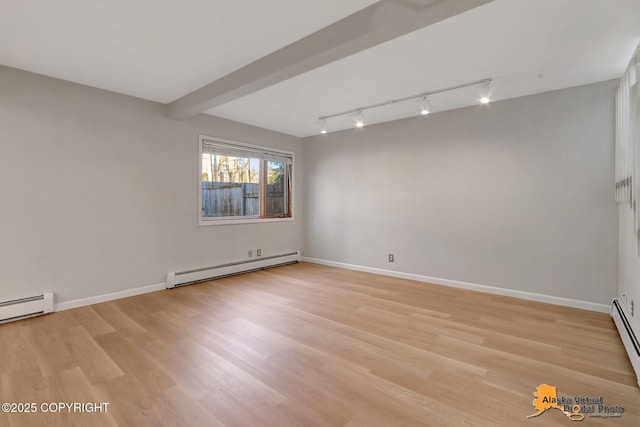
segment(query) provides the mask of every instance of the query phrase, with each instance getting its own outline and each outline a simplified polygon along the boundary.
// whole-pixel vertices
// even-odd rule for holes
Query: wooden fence
[[[202,217],[254,216],[260,216],[259,193],[259,184],[255,183],[206,182],[202,182]],[[284,213],[284,195],[282,185],[267,185],[267,216],[277,216]]]

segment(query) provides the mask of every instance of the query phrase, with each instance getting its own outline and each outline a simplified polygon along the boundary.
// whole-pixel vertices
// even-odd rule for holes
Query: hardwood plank
[[[123,372],[125,377],[137,379],[144,387],[159,392],[165,390],[176,385],[175,381],[170,378],[166,373],[150,360],[138,346],[132,341],[130,341],[119,332],[100,336],[95,339],[116,366]]]
[[[93,337],[109,333],[115,332],[115,329],[94,311],[92,307],[82,307],[71,311],[74,317],[81,326]]]
[[[146,332],[144,328],[117,308],[116,301],[113,302],[98,304],[91,306],[94,311],[111,326],[111,328],[124,334],[127,336],[132,336]]]
[[[80,368],[75,368],[62,372],[59,376],[60,391],[61,397],[60,402],[74,402],[83,403],[88,402],[97,403],[101,402],[99,395],[92,386],[90,380]],[[64,412],[57,416],[63,420],[65,425],[78,425],[105,426],[109,427],[118,425],[108,410],[107,406],[107,412],[68,413]]]
[[[194,400],[179,386],[175,386],[163,392],[179,419],[179,426],[195,426],[224,427],[224,424],[212,413],[206,410],[198,401]]]

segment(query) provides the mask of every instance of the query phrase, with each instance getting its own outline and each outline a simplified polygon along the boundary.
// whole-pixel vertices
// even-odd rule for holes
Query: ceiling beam
[[[168,115],[176,119],[185,119],[257,91],[385,42],[449,18],[490,2],[494,0],[382,0],[253,62],[168,104]]]

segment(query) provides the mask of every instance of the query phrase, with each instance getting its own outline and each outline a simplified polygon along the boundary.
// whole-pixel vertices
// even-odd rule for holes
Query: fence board
[[[202,182],[202,217],[211,217],[248,216],[260,216],[259,194],[260,192],[259,184],[255,183],[206,182]],[[267,185],[267,215],[276,216],[284,213],[284,194],[282,185]]]

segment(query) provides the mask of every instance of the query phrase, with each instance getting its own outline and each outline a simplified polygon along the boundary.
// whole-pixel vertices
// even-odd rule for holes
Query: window
[[[292,219],[292,179],[293,153],[200,135],[200,210],[199,225],[206,225],[283,220]]]

